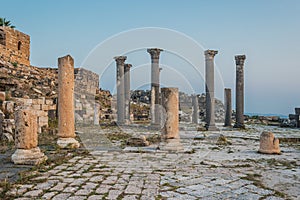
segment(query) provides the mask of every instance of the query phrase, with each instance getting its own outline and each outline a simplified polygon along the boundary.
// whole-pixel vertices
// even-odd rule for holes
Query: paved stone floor
[[[300,183],[299,179],[300,169],[300,152],[299,143],[280,143],[282,155],[266,155],[256,153],[259,146],[258,136],[265,127],[258,126],[250,128],[246,131],[241,132],[223,129],[219,132],[198,132],[189,126],[181,125],[181,141],[182,149],[175,151],[165,151],[162,143],[158,149],[157,145],[145,148],[137,148],[113,149],[110,145],[102,144],[109,149],[102,148],[92,149],[88,155],[78,155],[58,165],[49,166],[48,170],[40,172],[27,182],[21,185],[16,185],[6,194],[17,199],[51,199],[55,200],[70,199],[143,199],[147,200],[164,199],[252,199],[265,199],[269,200],[290,199],[299,199],[300,193]],[[277,137],[286,138],[300,138],[300,130],[279,129],[271,128]],[[231,142],[226,145],[219,144],[218,139],[221,133]],[[123,131],[138,133],[137,129],[126,127]],[[102,130],[100,134],[109,130]],[[102,136],[97,136],[100,140]]]

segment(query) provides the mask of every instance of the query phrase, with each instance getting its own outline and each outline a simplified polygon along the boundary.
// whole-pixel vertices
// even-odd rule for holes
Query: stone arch
[[[18,43],[18,50],[20,51],[22,46],[22,42],[20,40]]]
[[[6,45],[6,35],[3,29],[0,29],[0,44],[2,45]]]

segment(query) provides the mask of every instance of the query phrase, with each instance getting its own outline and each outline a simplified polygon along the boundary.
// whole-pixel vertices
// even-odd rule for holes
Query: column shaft
[[[116,72],[117,78],[116,76],[117,84],[117,123],[120,124],[124,124],[125,122],[125,95],[124,76],[124,63],[127,58],[126,56],[118,56],[114,58],[116,60],[117,74]]]
[[[162,99],[162,105],[166,112],[165,121],[165,123],[163,129],[163,137],[166,139],[174,139],[179,138],[179,130],[178,126],[179,122],[179,111],[178,88],[163,88],[161,89]]]
[[[197,124],[198,124],[199,112],[198,97],[197,95],[192,95],[192,123]]]
[[[74,104],[74,62],[73,58],[69,55],[67,55],[67,56],[59,58],[58,61],[58,110],[59,114],[58,115],[59,119],[58,126],[58,136],[61,138],[75,138],[75,127]]]
[[[245,128],[244,123],[244,62],[246,58],[246,56],[244,55],[237,55],[236,57],[235,55],[236,67],[236,121],[234,127],[237,128]]]
[[[159,89],[160,87],[160,81],[159,79],[160,75],[159,60],[160,52],[164,50],[161,49],[154,48],[150,49],[147,49],[147,51],[151,56],[151,109],[150,107],[151,113],[151,124],[155,126],[160,126],[160,114],[159,109],[160,101],[159,103],[160,95]]]
[[[215,108],[214,89],[214,57],[218,52],[219,51],[210,50],[206,50],[205,53],[205,66],[206,72],[205,70],[206,86],[206,129],[210,131],[218,130],[215,125]]]
[[[125,119],[126,123],[129,123],[130,121],[130,69],[132,65],[130,64],[125,64],[124,71],[125,75],[123,76],[125,76],[124,81],[125,87],[124,85],[125,93]]]
[[[227,127],[231,127],[232,121],[232,104],[231,89],[229,88],[225,88],[224,92],[225,100],[224,99],[225,107],[225,121],[224,126]]]

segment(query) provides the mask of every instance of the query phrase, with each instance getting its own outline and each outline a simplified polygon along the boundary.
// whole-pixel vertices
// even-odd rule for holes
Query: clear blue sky
[[[216,86],[216,96],[223,100],[223,86],[232,88],[234,96],[235,73],[234,54],[246,54],[245,73],[245,112],[276,113],[286,114],[294,112],[294,107],[300,106],[300,84],[299,80],[300,74],[300,0],[268,0],[230,1],[217,0],[213,1],[189,0],[185,1],[179,0],[152,0],[148,1],[132,0],[123,1],[69,0],[52,0],[44,1],[34,0],[28,1],[18,0],[0,0],[1,16],[10,20],[19,30],[31,35],[31,64],[37,66],[57,66],[57,58],[66,54],[71,54],[75,59],[75,64],[79,67],[88,56],[90,51],[106,39],[121,32],[144,27],[157,27],[171,29],[187,35],[198,43],[205,49],[214,49],[219,50],[219,54],[215,57],[216,67],[219,71],[222,84]],[[161,61],[162,65],[174,66],[180,62],[182,67],[175,67],[178,73],[182,73],[186,70],[184,61],[175,62],[170,53],[166,52],[162,56]],[[140,51],[136,53],[130,53],[126,56],[132,55],[129,61],[135,65],[150,62],[149,56],[145,50],[143,55]],[[115,79],[114,65],[100,83],[103,88],[113,90]],[[198,94],[204,92],[203,81],[200,77],[198,84],[194,79],[190,83]],[[168,66],[162,72],[162,78],[168,84]],[[136,74],[150,77],[150,71],[146,73],[136,70]],[[146,61],[134,62],[139,59],[138,56],[145,57]],[[199,51],[197,53],[203,60],[203,52]],[[133,76],[131,84],[135,88],[135,80]]]

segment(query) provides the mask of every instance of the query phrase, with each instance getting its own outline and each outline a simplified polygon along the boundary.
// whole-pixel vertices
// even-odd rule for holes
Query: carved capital
[[[244,65],[244,60],[245,62],[246,56],[244,55],[236,55],[235,57],[236,65]]]
[[[216,54],[218,54],[218,51],[214,50],[207,50],[204,52],[206,59],[213,59]]]
[[[147,52],[151,55],[151,59],[159,59],[160,53],[160,52],[164,50],[156,48],[149,48],[151,49],[147,49]]]
[[[127,58],[126,56],[116,56],[115,58],[114,56],[115,62],[116,60],[117,65],[124,65],[124,63]]]
[[[132,64],[125,64],[124,67],[124,71],[129,71],[132,66]]]

